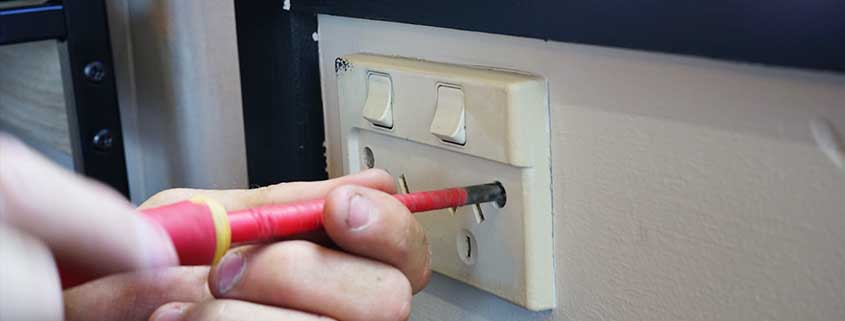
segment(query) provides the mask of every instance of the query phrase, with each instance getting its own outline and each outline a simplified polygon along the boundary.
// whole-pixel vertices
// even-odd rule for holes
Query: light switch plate
[[[435,271],[487,291],[532,310],[551,309],[555,304],[553,258],[550,156],[547,86],[544,78],[524,73],[430,62],[413,59],[364,54],[356,54],[338,58],[336,64],[343,157],[331,158],[342,163],[345,173],[354,173],[372,166],[385,169],[395,177],[400,190],[418,191],[501,181],[507,192],[508,202],[502,209],[492,204],[417,214],[417,218],[424,226],[432,253],[432,264]],[[466,144],[460,145],[444,142],[430,131],[435,112],[438,85],[462,89],[465,101]],[[388,75],[392,81],[393,99],[393,127],[389,129],[373,125],[361,116],[367,93],[367,76],[373,73]]]

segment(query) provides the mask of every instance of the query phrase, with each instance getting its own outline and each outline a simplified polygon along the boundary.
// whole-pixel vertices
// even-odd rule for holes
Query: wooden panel
[[[0,47],[0,108],[0,130],[8,131],[34,144],[56,149],[70,156],[71,150],[68,134],[68,126],[57,47],[56,41],[45,41]]]

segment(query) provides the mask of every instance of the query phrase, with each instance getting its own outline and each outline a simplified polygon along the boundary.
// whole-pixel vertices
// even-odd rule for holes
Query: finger
[[[209,320],[222,321],[238,321],[246,319],[257,321],[274,321],[278,320],[291,321],[331,321],[331,319],[297,311],[263,305],[243,301],[231,300],[212,300],[200,303],[183,303],[177,302],[165,305],[158,309],[148,320],[153,321],[205,321]]]
[[[101,184],[74,174],[60,168],[9,136],[0,134],[0,195],[0,219],[26,233],[46,243],[59,261],[66,262],[97,275],[162,266],[174,265],[179,262],[169,239],[161,229],[137,215],[131,205],[117,193]]]
[[[39,241],[7,226],[0,224],[0,320],[46,320],[59,321],[63,320],[61,292],[61,288],[55,264],[49,249]]]
[[[357,186],[343,186],[331,192],[327,198],[323,220],[326,233],[339,247],[349,252],[374,259],[392,265],[404,273],[410,282],[415,293],[425,287],[431,276],[431,264],[429,248],[423,229],[406,207],[392,196],[380,191]]]
[[[325,248],[305,241],[286,241],[263,247],[251,247],[229,252],[212,271],[209,278],[209,286],[216,298],[237,299],[303,311],[349,321],[385,321],[406,320],[410,312],[411,289],[407,279],[396,269],[382,263]]]
[[[142,204],[139,208],[147,208],[160,206],[188,199],[198,194],[204,195],[219,201],[227,210],[237,210],[264,205],[322,198],[331,190],[342,185],[361,185],[391,193],[395,193],[395,186],[393,178],[383,170],[372,169],[359,173],[325,181],[311,182],[301,182],[283,183],[255,189],[227,190],[172,189],[158,193]]]
[[[65,313],[67,321],[110,321],[115,320],[138,321],[146,320],[156,309],[164,304],[175,301],[186,302],[199,302],[212,298],[207,286],[208,267],[173,267],[152,271],[120,274],[107,277],[64,291]]]

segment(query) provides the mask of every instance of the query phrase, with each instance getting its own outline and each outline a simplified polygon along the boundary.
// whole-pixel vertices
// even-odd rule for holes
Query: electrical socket
[[[405,58],[358,54],[338,58],[336,64],[343,157],[331,158],[342,163],[346,174],[374,167],[383,168],[396,177],[398,191],[411,192],[495,182],[503,183],[509,199],[503,209],[492,203],[415,214],[425,229],[432,253],[432,264],[435,271],[487,291],[532,310],[553,309],[555,302],[554,286],[548,107],[546,84],[543,78],[524,73],[437,63]],[[465,144],[459,145],[444,139],[451,136],[433,133],[437,126],[431,126],[434,118],[460,110],[464,113],[442,122],[441,127],[459,124],[447,133],[464,129]],[[438,90],[445,84],[463,94],[463,105],[451,105],[448,112],[439,113]],[[373,73],[389,78],[387,85],[381,77],[378,90],[368,90],[368,80]],[[373,123],[362,116],[366,107],[381,122],[392,122],[390,129]]]

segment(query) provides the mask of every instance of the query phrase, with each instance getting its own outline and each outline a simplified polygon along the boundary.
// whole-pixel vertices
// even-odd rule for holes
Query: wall
[[[414,57],[438,61],[509,68],[540,74],[548,78],[551,108],[557,309],[535,314],[438,275],[428,289],[414,298],[413,320],[845,320],[845,232],[845,173],[842,134],[845,129],[845,76],[797,71],[676,56],[552,42],[400,24],[320,16],[320,42],[329,156],[339,155],[336,86],[333,67],[335,57],[357,51]],[[342,173],[337,161],[330,166],[332,176]]]

